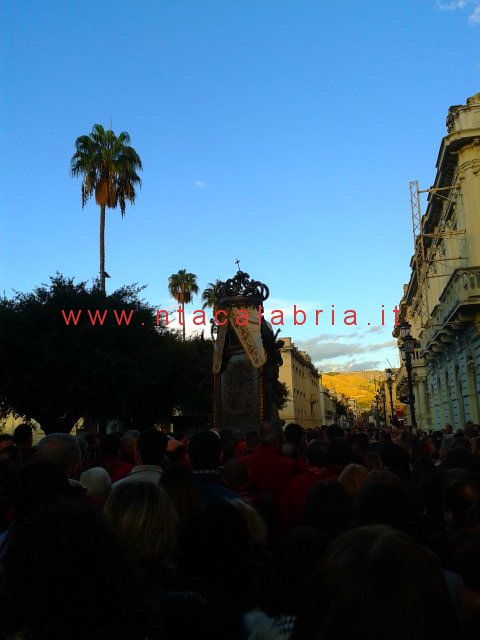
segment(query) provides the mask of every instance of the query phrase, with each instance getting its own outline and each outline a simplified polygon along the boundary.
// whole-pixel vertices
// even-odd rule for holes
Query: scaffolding
[[[448,227],[448,220],[451,215],[451,208],[460,185],[456,184],[445,187],[436,187],[420,190],[418,181],[410,181],[410,198],[414,247],[414,265],[417,281],[417,290],[415,307],[416,313],[420,318],[421,329],[428,327],[430,323],[430,314],[428,288],[429,289],[429,278],[440,277],[445,275],[434,275],[430,273],[434,262],[443,263],[450,260],[460,260],[460,256],[436,258],[442,238],[450,238],[458,235],[465,234],[465,230],[452,229]],[[431,233],[425,232],[425,226],[426,220],[421,211],[421,193],[425,193],[445,200],[437,227],[438,231]],[[425,242],[430,238],[430,246]]]

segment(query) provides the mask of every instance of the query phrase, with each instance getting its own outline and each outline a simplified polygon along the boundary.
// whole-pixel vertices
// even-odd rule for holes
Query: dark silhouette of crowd
[[[165,434],[155,428],[99,435],[48,434],[34,446],[30,424],[19,425],[12,435],[0,434],[0,637],[9,640],[177,640],[203,638],[225,640],[472,640],[480,638],[480,430],[471,423],[455,432],[450,426],[429,434],[396,428],[383,431],[370,424],[343,431],[337,424],[306,430],[300,425],[269,422],[242,434],[211,429],[190,434]]]

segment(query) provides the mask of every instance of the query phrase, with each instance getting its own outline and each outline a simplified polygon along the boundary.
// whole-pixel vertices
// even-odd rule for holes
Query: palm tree
[[[133,147],[129,146],[131,136],[126,132],[121,132],[117,137],[111,129],[106,130],[99,124],[94,124],[91,134],[78,137],[75,143],[76,151],[71,160],[71,172],[74,177],[82,174],[82,209],[93,194],[97,203],[100,207],[100,288],[105,294],[105,279],[107,275],[105,269],[105,214],[106,208],[115,208],[120,204],[121,216],[125,215],[126,200],[133,204],[136,196],[135,185],[142,185],[136,170],[142,169],[142,161]]]
[[[185,269],[181,269],[178,273],[172,274],[169,279],[168,289],[173,298],[181,305],[183,318],[183,339],[185,342],[185,319],[184,306],[192,301],[193,295],[198,293],[198,287],[196,281],[196,275],[192,273],[187,273]]]
[[[220,282],[219,278],[213,283],[209,283],[205,289],[202,294],[202,299],[204,302],[201,309],[212,308],[215,312],[217,309],[217,303],[218,305],[217,299],[215,295],[215,288]]]

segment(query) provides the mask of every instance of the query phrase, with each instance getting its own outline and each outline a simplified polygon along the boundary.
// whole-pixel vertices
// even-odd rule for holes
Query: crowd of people
[[[32,446],[32,427],[20,424],[12,435],[0,434],[0,637],[10,640],[178,640],[200,638],[238,640],[467,640],[480,639],[480,433],[478,425],[469,424],[455,431],[450,425],[432,434],[399,429],[380,430],[370,424],[344,432],[337,424],[306,430],[301,425],[266,423],[244,434],[208,429],[191,434],[167,435],[156,429],[86,437],[53,432]]]

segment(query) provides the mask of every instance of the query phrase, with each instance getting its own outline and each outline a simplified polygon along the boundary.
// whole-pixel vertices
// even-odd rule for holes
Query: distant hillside
[[[365,410],[370,409],[372,401],[375,395],[375,390],[374,379],[384,379],[385,375],[384,371],[374,371],[339,372],[325,373],[322,374],[322,381],[324,386],[329,389],[356,399],[361,410]]]

